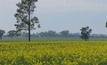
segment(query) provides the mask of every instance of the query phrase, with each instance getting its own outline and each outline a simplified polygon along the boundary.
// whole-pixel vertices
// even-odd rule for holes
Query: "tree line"
[[[83,31],[85,27],[83,27],[80,29],[80,33],[71,33],[69,30],[63,30],[64,31],[56,32],[57,31],[49,30],[49,31],[44,31],[45,32],[33,33],[31,34],[31,37],[66,37],[66,38],[79,38],[79,37],[84,40],[87,41],[89,39],[90,36],[91,38],[107,38],[107,36],[105,34],[89,34],[90,33],[92,32],[92,30]],[[22,32],[20,34],[17,34],[17,31],[16,30],[11,30],[6,33],[5,30],[0,30],[0,39],[2,39],[2,37],[9,37],[13,39],[14,37],[23,37],[24,38],[24,37],[28,37],[28,32]],[[86,27],[88,29],[88,27]],[[88,32],[86,33],[86,32]],[[84,32],[85,32],[85,33]],[[88,33],[88,34],[87,34]]]

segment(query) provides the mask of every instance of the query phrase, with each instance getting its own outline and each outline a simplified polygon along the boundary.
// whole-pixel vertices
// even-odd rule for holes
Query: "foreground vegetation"
[[[90,41],[86,42],[80,41],[38,41],[36,42],[0,42],[0,65],[106,65],[107,63],[107,41]]]

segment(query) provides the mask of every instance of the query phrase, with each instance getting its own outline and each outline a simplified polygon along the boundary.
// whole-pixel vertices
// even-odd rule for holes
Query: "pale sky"
[[[102,33],[106,34],[107,32],[107,28],[105,27],[105,23],[107,20],[107,0],[40,0],[36,3],[37,7],[35,11],[35,14],[34,15],[38,17],[41,25],[41,28],[34,31],[32,32],[38,32],[43,31],[54,30],[58,32],[64,30],[71,30],[69,31],[73,33],[76,32],[80,32],[80,28],[83,27],[88,26],[93,29],[93,33]],[[14,16],[15,13],[17,8],[16,5],[20,0],[0,0],[0,29],[2,29],[6,30],[6,32],[10,30],[15,29],[14,23],[15,25],[16,21],[16,20]]]

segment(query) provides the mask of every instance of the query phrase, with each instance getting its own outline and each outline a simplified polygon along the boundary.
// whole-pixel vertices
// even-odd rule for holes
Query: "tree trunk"
[[[31,41],[30,37],[31,39],[30,34],[30,24],[29,26],[29,31],[28,29],[29,34],[28,32],[28,38],[29,42]]]
[[[29,7],[29,14],[28,12],[29,19],[28,30],[28,39],[30,43],[31,40],[30,29],[30,24],[31,26],[30,21],[30,4]]]
[[[2,36],[0,36],[0,39],[2,39]]]
[[[86,37],[85,40],[86,41],[87,41]]]

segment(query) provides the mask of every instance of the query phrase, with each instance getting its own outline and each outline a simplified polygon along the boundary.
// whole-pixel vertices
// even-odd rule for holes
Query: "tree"
[[[81,37],[80,35],[81,39],[82,39],[86,41],[89,39],[90,34],[92,31],[92,29],[89,29],[88,25],[87,27],[82,27],[82,29],[80,29],[81,33]]]
[[[107,21],[105,27],[107,28]]]
[[[57,31],[55,31],[49,30],[51,31],[47,31],[38,33],[39,36],[42,37],[55,37],[57,33],[55,32]]]
[[[0,30],[0,39],[2,39],[2,37],[5,32],[4,30]]]
[[[65,31],[61,31],[60,34],[62,37],[68,37],[69,35],[69,30],[63,30]]]
[[[28,30],[28,39],[30,42],[30,36],[31,38],[30,31],[36,29],[35,26],[36,24],[39,29],[40,27],[40,25],[37,17],[32,15],[33,14],[36,7],[35,3],[39,0],[21,0],[21,2],[20,2],[17,4],[16,4],[18,8],[17,11],[14,16],[15,16],[17,21],[15,25],[16,27],[17,32],[19,32],[23,30]]]
[[[56,32],[51,30],[47,32],[47,36],[50,37],[55,37],[56,36]]]
[[[17,35],[15,30],[12,30],[8,31],[8,36],[12,38]]]

